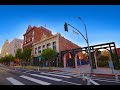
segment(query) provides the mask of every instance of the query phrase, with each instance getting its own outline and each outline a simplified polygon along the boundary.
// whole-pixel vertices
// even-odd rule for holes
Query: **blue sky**
[[[115,42],[116,46],[116,47],[120,47],[120,5],[0,5],[0,49],[2,49],[2,45],[3,45],[6,39],[7,39],[10,41],[14,39],[15,38],[23,38],[23,34],[24,34],[28,26],[28,25],[40,27],[38,26],[44,26],[53,32],[53,34],[57,33],[57,32],[61,33],[61,35],[75,43],[82,47],[87,46],[85,41],[82,37],[82,36],[76,34],[71,30],[74,30],[70,27],[68,27],[69,31],[70,32],[65,32],[64,29],[64,22],[66,22],[72,25],[78,29],[85,35],[85,32],[83,23],[76,17],[80,16],[83,19],[87,26],[88,36],[90,45],[92,45],[110,42]]]

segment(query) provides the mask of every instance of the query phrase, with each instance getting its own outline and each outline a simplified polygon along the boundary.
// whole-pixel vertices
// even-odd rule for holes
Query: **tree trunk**
[[[50,60],[48,60],[48,66],[51,67]]]

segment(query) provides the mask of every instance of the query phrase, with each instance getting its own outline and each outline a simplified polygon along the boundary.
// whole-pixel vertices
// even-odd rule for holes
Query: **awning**
[[[45,57],[41,56],[38,56],[38,59],[40,60],[42,60],[40,59],[45,60]]]

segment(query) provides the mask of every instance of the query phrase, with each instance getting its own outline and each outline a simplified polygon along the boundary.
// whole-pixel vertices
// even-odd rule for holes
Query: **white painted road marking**
[[[40,73],[43,74],[55,76],[67,78],[71,78],[72,77],[60,75],[54,74],[44,73]]]
[[[78,75],[73,73],[67,72],[47,72],[51,74],[51,73],[54,74],[66,75],[71,76],[77,77]]]
[[[48,85],[52,84],[44,81],[43,81],[33,78],[27,76],[21,75],[23,76],[19,76],[25,79],[29,80],[42,85]]]
[[[5,78],[13,84],[16,85],[24,85],[24,84],[15,79],[11,77],[7,77],[9,78]]]
[[[95,80],[108,82],[120,83],[120,82],[112,81],[105,79],[107,80],[97,79],[92,79]]]
[[[77,85],[81,85],[83,84],[79,84],[71,82],[65,81],[61,81],[63,82],[72,84]]]
[[[115,79],[103,78],[99,77],[101,78],[95,77],[90,77],[93,79],[98,79],[103,80],[101,79],[106,80],[110,81],[108,80],[112,81],[115,81]]]
[[[62,79],[53,78],[51,77],[45,76],[34,74],[29,74],[31,75],[44,78],[56,81],[62,81]]]
[[[91,82],[96,85],[101,85],[99,84],[91,79],[90,78],[90,82]],[[86,76],[84,77],[87,79],[88,79]]]
[[[58,74],[69,73],[67,72],[47,72],[50,73],[60,73]]]
[[[22,72],[25,73],[30,72],[32,71],[24,71],[26,72]]]

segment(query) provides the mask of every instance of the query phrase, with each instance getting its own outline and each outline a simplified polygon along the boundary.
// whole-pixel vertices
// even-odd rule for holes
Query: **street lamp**
[[[80,18],[82,17],[78,17],[78,19],[80,19],[83,23],[85,28],[86,36],[86,42],[88,47],[88,51],[89,57],[91,68],[91,72],[93,72],[92,63],[91,55],[89,43],[88,38],[86,25],[82,19]]]
[[[92,63],[91,57],[90,48],[88,40],[87,32],[86,25],[80,17],[78,17],[83,23],[85,27],[86,37],[77,29],[71,25],[66,23],[65,21],[64,27],[65,31],[69,32],[68,31],[68,25],[75,29],[75,31],[76,29],[78,33],[82,35],[82,36],[85,40],[87,44],[88,48],[89,60],[90,60],[91,72],[93,72]]]

